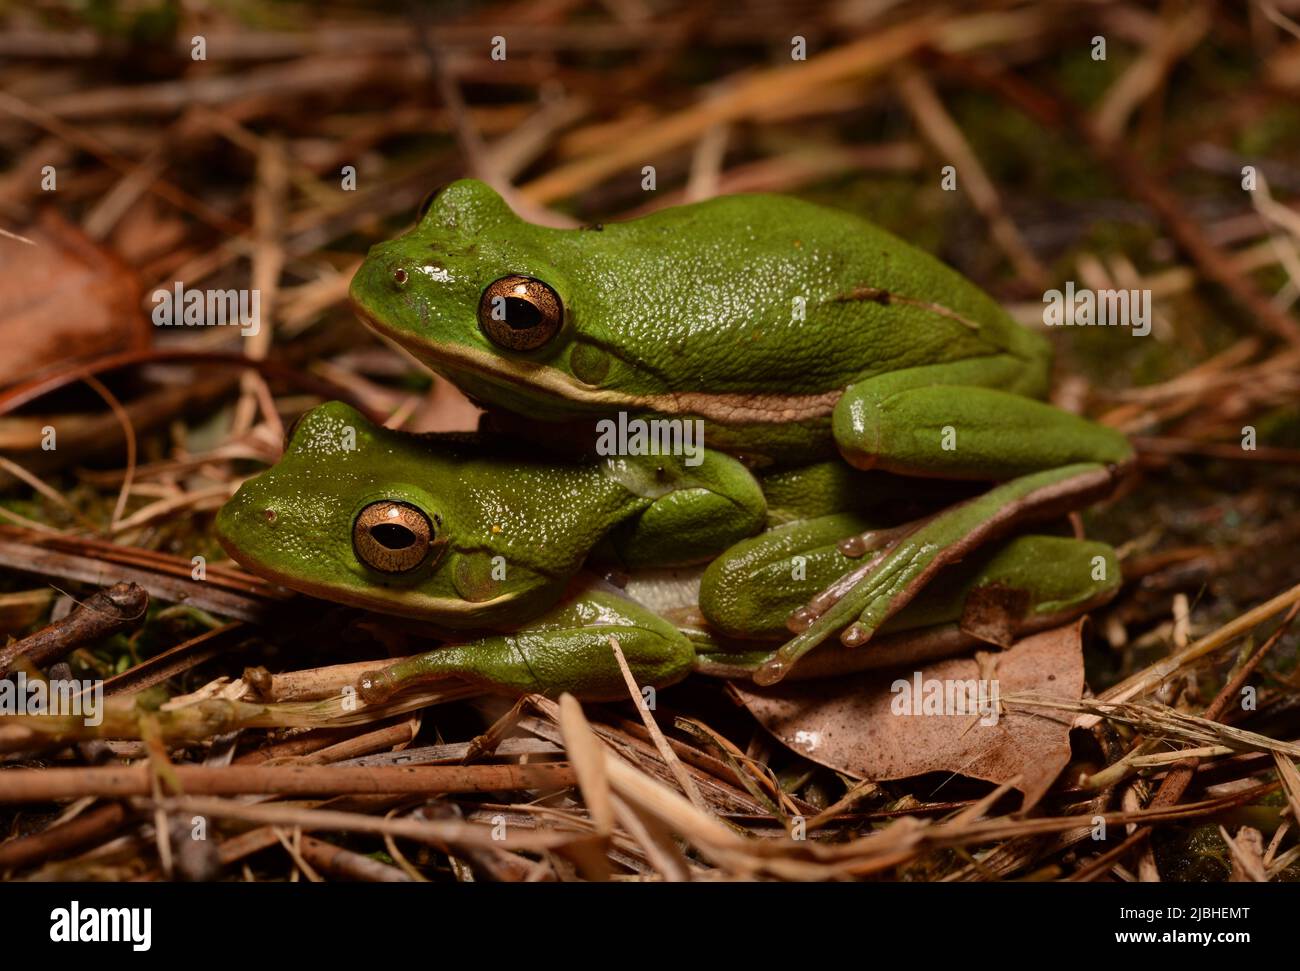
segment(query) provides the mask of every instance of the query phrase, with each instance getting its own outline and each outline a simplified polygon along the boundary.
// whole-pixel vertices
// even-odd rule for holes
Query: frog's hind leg
[[[836,676],[948,657],[979,644],[1009,646],[1019,637],[1068,622],[1089,609],[1111,600],[1123,581],[1114,549],[1103,543],[1054,535],[1023,534],[1006,541],[994,542],[947,569],[943,583],[932,583],[882,625],[869,650],[851,649],[836,641],[825,643],[795,666],[789,677],[794,680]],[[770,589],[792,573],[793,559],[774,544],[771,558],[746,571],[744,561],[754,562],[753,549],[739,551],[738,562],[722,580],[740,593],[719,597],[715,589],[702,634],[694,639],[698,672],[721,677],[750,677],[770,657],[770,648],[754,640],[731,637],[718,626],[735,627],[729,622],[738,612],[746,621],[767,606],[790,613],[791,598],[771,595]],[[830,572],[831,563],[809,563],[807,579],[818,583],[790,586],[789,594],[802,593],[801,599],[851,566],[842,556],[838,568]],[[753,626],[764,635],[779,636],[779,626],[761,621]],[[809,551],[820,560],[822,550]],[[802,523],[784,529],[802,529]],[[759,540],[746,541],[753,548]]]
[[[985,386],[981,382],[1004,366],[961,362],[953,364],[906,370],[868,379],[849,389],[835,410],[834,425],[838,445],[848,461],[861,468],[878,467],[906,474],[961,479],[1010,479],[980,496],[958,504],[894,536],[859,567],[830,586],[790,618],[797,635],[772,656],[754,678],[761,683],[778,682],[795,661],[837,631],[846,646],[863,645],[886,620],[908,603],[942,568],[1022,524],[1054,518],[1109,494],[1132,458],[1132,449],[1120,433],[1021,395]]]
[[[951,507],[894,540],[855,570],[843,576],[792,616],[792,626],[800,630],[755,673],[755,682],[769,685],[781,680],[798,659],[840,630],[840,641],[851,648],[864,644],[887,620],[907,605],[941,569],[1026,523],[1056,518],[1111,493],[1118,473],[1114,466],[1091,463],[1080,463],[1023,476],[997,486],[982,495]]]

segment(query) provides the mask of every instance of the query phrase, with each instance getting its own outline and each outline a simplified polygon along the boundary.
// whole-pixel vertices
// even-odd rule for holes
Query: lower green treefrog
[[[863,645],[942,568],[1023,523],[1057,516],[1107,493],[1133,457],[1122,434],[1046,404],[1051,356],[1046,340],[1018,325],[981,289],[934,258],[852,214],[777,195],[728,196],[662,211],[630,221],[570,231],[537,226],[519,219],[493,189],[478,181],[462,179],[430,198],[411,232],[373,247],[351,283],[351,299],[361,319],[486,405],[543,421],[587,424],[621,412],[704,422],[706,446],[740,455],[752,466],[801,464],[837,453],[852,466],[912,476],[1002,483],[982,497],[955,507],[890,542],[789,619],[793,637],[754,675],[761,684],[777,681],[807,652],[837,632],[845,645]]]
[[[628,569],[701,563],[764,526],[767,505],[758,482],[741,463],[722,453],[706,452],[696,467],[672,457],[612,457],[598,462],[562,463],[540,461],[521,445],[461,434],[417,435],[377,427],[348,405],[333,401],[308,412],[294,424],[280,463],[245,483],[217,515],[217,536],[234,558],[258,574],[290,588],[340,602],[436,621],[453,629],[514,627],[554,604],[590,555]]]
[[[244,484],[217,516],[218,537],[233,557],[258,575],[314,596],[424,621],[453,643],[366,677],[364,697],[378,701],[411,682],[454,675],[503,691],[571,692],[586,699],[623,698],[627,689],[609,646],[616,636],[639,683],[663,687],[696,670],[730,677],[750,673],[767,657],[789,611],[853,564],[834,540],[845,532],[871,532],[866,514],[838,509],[849,497],[832,470],[815,467],[774,480],[774,491],[793,497],[800,478],[809,486],[801,509],[790,497],[785,514],[802,517],[760,533],[772,515],[755,477],[732,457],[706,451],[694,468],[670,457],[543,462],[520,452],[518,444],[465,435],[416,435],[375,427],[349,406],[331,402],[308,413],[294,426],[282,461]],[[938,585],[889,618],[873,651],[822,650],[799,673],[804,676],[885,663],[893,638],[922,633],[943,654],[979,639],[997,641],[1071,617],[1113,594],[1119,579],[1112,552],[1104,545],[1051,536],[1022,536],[971,556]],[[698,581],[698,611],[704,623],[676,622],[578,572],[584,565],[630,571],[706,564]]]

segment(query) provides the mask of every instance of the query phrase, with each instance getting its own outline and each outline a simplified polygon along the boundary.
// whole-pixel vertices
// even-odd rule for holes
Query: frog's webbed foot
[[[842,576],[792,613],[787,621],[787,629],[796,634],[803,632],[844,597],[851,590],[873,572],[897,544],[929,522],[933,515],[901,526],[881,529],[871,529],[845,538],[837,544],[838,551],[846,557],[857,559],[872,553],[871,557],[858,567]]]
[[[884,542],[864,564],[839,579],[792,616],[790,624],[802,628],[755,672],[754,681],[765,686],[780,681],[800,658],[838,631],[845,646],[859,646],[867,642],[888,618],[902,609],[943,567],[958,561],[978,547],[1026,523],[1055,518],[1110,493],[1118,474],[1117,467],[1093,463],[1081,463],[1019,477],[995,487],[982,495],[952,507],[932,517],[875,539]]]

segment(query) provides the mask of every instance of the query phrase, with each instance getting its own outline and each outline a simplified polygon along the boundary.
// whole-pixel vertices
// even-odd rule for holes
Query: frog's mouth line
[[[302,577],[284,573],[234,547],[223,535],[217,534],[218,541],[228,555],[248,571],[263,579],[289,590],[333,603],[338,603],[365,610],[428,621],[433,614],[441,618],[467,618],[484,609],[495,609],[506,605],[519,596],[518,592],[509,592],[487,601],[473,602],[458,599],[429,596],[417,590],[403,590],[404,601],[385,596],[386,588],[378,587],[374,593],[359,595],[346,588],[305,582]],[[465,629],[486,629],[492,625],[484,623],[479,628],[469,627]]]
[[[714,394],[699,392],[678,392],[650,395],[636,395],[581,385],[560,369],[540,364],[521,365],[500,356],[462,347],[421,343],[411,336],[386,325],[353,300],[354,313],[372,329],[396,342],[418,360],[424,355],[435,358],[446,367],[463,370],[492,383],[521,392],[543,393],[557,399],[605,409],[616,407],[703,418],[724,425],[742,426],[792,423],[828,417],[843,393],[841,389],[810,394],[783,395],[754,392],[727,392]]]

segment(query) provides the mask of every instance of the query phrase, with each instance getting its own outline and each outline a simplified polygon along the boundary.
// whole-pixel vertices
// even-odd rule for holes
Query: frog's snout
[[[407,254],[397,250],[376,253],[372,250],[371,254],[358,270],[351,291],[355,294],[359,290],[368,295],[386,294],[395,295],[404,291],[411,282],[416,267],[412,265]]]
[[[218,541],[233,556],[238,551],[246,549],[259,530],[274,525],[279,517],[275,502],[266,496],[259,496],[245,484],[219,510],[215,523],[215,530]]]
[[[386,321],[402,315],[414,292],[412,285],[418,268],[400,251],[385,250],[375,247],[353,276],[349,289],[349,300],[357,316],[369,326],[384,332]]]
[[[376,259],[373,251],[355,272],[349,286],[349,299],[352,305],[360,312],[364,314],[371,300],[375,273],[374,265]]]

